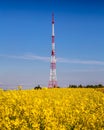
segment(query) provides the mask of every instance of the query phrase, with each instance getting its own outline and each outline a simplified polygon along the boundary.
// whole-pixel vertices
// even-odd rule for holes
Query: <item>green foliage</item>
[[[104,88],[104,86],[102,84],[94,85],[88,85],[84,86],[80,84],[81,85],[76,86],[78,85],[69,85],[68,89],[69,88]]]
[[[34,89],[42,89],[39,84],[38,86],[34,87]]]
[[[69,88],[77,88],[77,85],[69,85]]]

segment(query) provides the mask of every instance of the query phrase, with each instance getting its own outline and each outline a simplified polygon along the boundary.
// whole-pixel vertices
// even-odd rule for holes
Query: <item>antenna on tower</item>
[[[52,24],[54,24],[54,13],[52,13]]]
[[[55,50],[55,41],[54,28],[54,13],[52,13],[52,47],[51,56],[50,69],[50,76],[49,81],[48,88],[56,88],[57,86],[57,82],[56,69],[56,63]]]

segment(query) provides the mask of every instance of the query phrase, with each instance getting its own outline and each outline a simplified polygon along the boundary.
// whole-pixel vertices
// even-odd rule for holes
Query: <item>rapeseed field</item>
[[[0,90],[0,130],[104,130],[104,93],[94,90],[96,89],[80,88],[56,88],[54,89],[30,90],[10,90],[6,91]]]

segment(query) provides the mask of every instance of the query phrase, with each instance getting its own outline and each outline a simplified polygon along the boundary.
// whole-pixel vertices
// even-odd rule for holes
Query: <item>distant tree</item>
[[[83,86],[81,84],[77,87],[79,88],[83,88]]]
[[[104,86],[102,84],[98,84],[99,89],[100,88],[103,88]]]
[[[77,85],[69,85],[68,89],[69,88],[77,88]]]
[[[94,85],[89,85],[83,86],[80,84],[79,86],[75,85],[69,85],[68,88],[104,88],[104,86],[102,84]]]
[[[104,86],[101,84],[97,84],[99,85],[87,85],[86,88],[103,88]]]
[[[86,85],[86,88],[94,88],[94,85]]]
[[[34,89],[42,89],[39,84],[38,86],[34,87]]]

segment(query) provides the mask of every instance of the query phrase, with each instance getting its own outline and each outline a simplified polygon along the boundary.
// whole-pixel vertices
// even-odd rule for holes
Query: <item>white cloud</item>
[[[96,69],[90,68],[92,69],[71,69],[70,72],[104,72],[104,69]]]
[[[60,62],[65,63],[69,63],[73,64],[71,63],[76,64],[83,64],[96,65],[104,65],[104,61],[100,61],[92,60],[85,60],[73,59],[73,60],[62,58],[58,58],[57,61]]]
[[[50,58],[49,57],[45,57],[34,55],[25,55],[21,56],[11,55],[0,55],[0,57],[7,58],[19,59],[28,60],[38,60],[45,61],[49,61]]]
[[[57,62],[64,63],[76,64],[80,64],[95,65],[104,65],[104,61],[89,60],[85,60],[73,59],[59,58],[57,58]],[[50,57],[46,57],[34,55],[28,54],[30,55],[15,56],[17,55],[0,55],[0,57],[7,58],[19,59],[28,60],[38,60],[48,62],[50,61]]]

